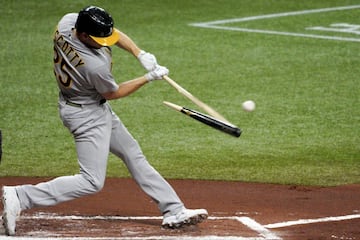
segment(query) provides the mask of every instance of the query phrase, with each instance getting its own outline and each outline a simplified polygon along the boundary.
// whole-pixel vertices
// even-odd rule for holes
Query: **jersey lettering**
[[[83,60],[82,60],[78,54],[71,46],[56,29],[54,36],[54,44],[57,46],[54,46],[54,71],[56,78],[61,85],[67,88],[72,86],[71,85],[73,81],[71,74],[72,69],[76,68],[84,64]]]

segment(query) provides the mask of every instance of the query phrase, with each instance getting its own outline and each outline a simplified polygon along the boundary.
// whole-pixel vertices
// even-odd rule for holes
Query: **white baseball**
[[[251,112],[255,110],[255,106],[256,106],[254,101],[250,100],[248,100],[242,103],[242,107],[244,111]]]

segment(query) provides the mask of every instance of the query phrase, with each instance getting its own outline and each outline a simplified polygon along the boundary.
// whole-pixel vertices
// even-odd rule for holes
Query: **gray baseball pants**
[[[77,106],[69,106],[65,101],[59,100],[59,113],[64,125],[68,128],[73,135],[75,140],[80,170],[79,174],[68,176],[59,177],[47,182],[40,183],[36,185],[22,185],[16,187],[22,210],[38,207],[51,206],[63,202],[98,192],[102,189],[105,181],[107,164],[109,151],[123,160],[132,176],[141,189],[156,202],[161,213],[177,214],[184,206],[174,190],[168,183],[148,162],[142,152],[138,143],[131,135],[121,121],[115,114],[108,103]]]

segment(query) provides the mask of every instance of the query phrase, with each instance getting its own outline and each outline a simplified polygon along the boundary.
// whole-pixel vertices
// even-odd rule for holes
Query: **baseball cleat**
[[[4,208],[2,217],[6,235],[11,236],[15,235],[16,229],[16,221],[19,216],[21,211],[20,204],[15,188],[16,187],[9,187],[5,186],[2,188],[3,194],[2,198],[3,206]]]
[[[166,217],[165,216],[161,225],[165,228],[179,228],[185,225],[195,225],[207,219],[208,215],[208,214],[207,210],[203,209],[184,209],[175,215],[171,215]]]

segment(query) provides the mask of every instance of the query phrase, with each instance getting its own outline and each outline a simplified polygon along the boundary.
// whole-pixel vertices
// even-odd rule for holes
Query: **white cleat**
[[[184,209],[175,215],[171,215],[166,217],[164,217],[162,224],[163,227],[168,228],[179,228],[185,225],[195,225],[207,219],[208,215],[208,214],[207,210],[203,209],[193,209],[195,210],[189,209]]]
[[[11,236],[15,235],[16,229],[16,221],[19,216],[21,211],[20,204],[15,188],[16,187],[10,187],[4,186],[2,189],[3,194],[2,196],[3,206],[4,208],[2,217],[6,235]]]

